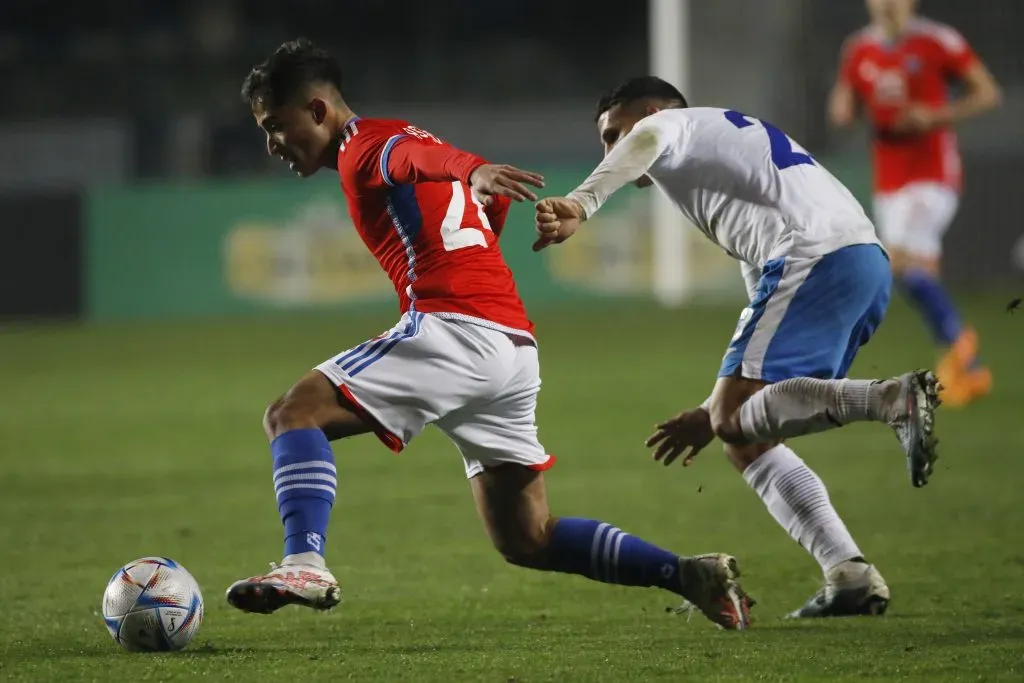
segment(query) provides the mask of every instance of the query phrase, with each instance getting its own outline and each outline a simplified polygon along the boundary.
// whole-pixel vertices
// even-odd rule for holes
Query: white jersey
[[[859,203],[845,187],[800,146],[774,126],[731,110],[712,108],[665,109],[641,120],[623,137],[586,181],[568,196],[582,204],[589,218],[616,189],[647,174],[689,221],[727,253],[759,270],[771,259],[784,256],[807,257],[821,256],[849,245],[869,243],[880,244],[873,225]]]

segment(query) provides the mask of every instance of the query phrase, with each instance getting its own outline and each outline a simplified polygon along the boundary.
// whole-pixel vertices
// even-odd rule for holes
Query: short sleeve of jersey
[[[956,29],[940,24],[935,33],[935,38],[941,51],[944,71],[954,78],[962,78],[973,64],[977,58],[975,53],[968,42]]]

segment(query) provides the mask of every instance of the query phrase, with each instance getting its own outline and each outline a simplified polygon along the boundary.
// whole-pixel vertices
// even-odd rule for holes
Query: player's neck
[[[911,20],[909,18],[903,21],[883,22],[878,25],[884,37],[887,42],[895,42],[901,39],[909,30]]]
[[[339,135],[354,121],[359,118],[351,109],[346,108],[344,111],[340,111],[338,118],[340,124],[337,131]]]
[[[351,109],[346,107],[343,109],[339,109],[336,113],[334,128],[334,140],[328,151],[322,164],[326,168],[336,169],[337,165],[337,158],[341,142],[349,125],[359,118]]]

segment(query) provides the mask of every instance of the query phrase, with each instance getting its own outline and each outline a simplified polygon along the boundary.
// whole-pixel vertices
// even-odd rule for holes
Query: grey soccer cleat
[[[786,619],[820,618],[850,616],[880,616],[884,614],[890,601],[890,591],[883,578],[874,566],[861,563],[848,562],[829,572],[826,578],[826,585],[800,608],[787,615]]]
[[[670,610],[676,613],[698,611],[721,628],[728,630],[746,630],[750,624],[750,609],[756,603],[743,590],[737,580],[740,574],[735,557],[723,554],[708,554],[680,558],[678,570],[685,602],[681,607]]]
[[[896,415],[887,422],[894,430],[906,454],[910,479],[914,487],[922,487],[927,484],[934,469],[934,464],[938,457],[936,450],[938,441],[934,434],[935,410],[940,405],[939,394],[940,385],[934,373],[926,370],[917,370],[894,378],[900,386],[896,404],[891,407],[891,414]]]

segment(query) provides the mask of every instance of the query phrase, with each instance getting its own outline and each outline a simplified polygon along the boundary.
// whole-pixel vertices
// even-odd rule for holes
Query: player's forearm
[[[854,94],[850,86],[844,83],[838,83],[834,88],[830,96],[828,111],[828,117],[831,124],[836,127],[843,128],[852,124],[856,118],[856,103]]]
[[[568,194],[566,198],[577,201],[584,209],[585,218],[589,218],[617,191],[628,183],[635,181],[645,175],[665,150],[665,144],[656,130],[649,128],[635,130],[621,140],[582,184]]]
[[[468,184],[470,176],[475,169],[487,162],[482,158],[447,145],[423,145],[410,142],[405,144],[397,144],[391,152],[387,164],[388,173],[394,184],[413,184],[419,182],[442,182],[461,181]]]
[[[939,115],[942,122],[946,124],[953,124],[982,114],[999,106],[1001,99],[1001,94],[998,88],[985,88],[987,89],[973,91],[945,105],[940,111]]]

